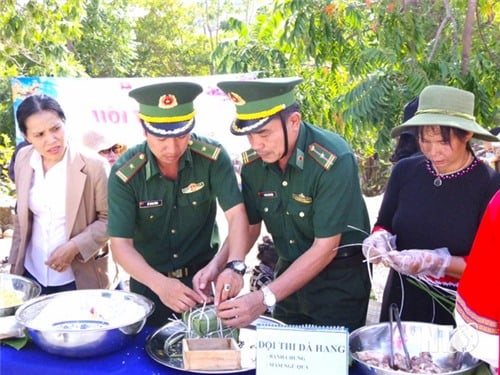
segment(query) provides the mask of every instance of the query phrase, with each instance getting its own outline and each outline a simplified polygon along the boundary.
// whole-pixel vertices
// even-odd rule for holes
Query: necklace
[[[469,154],[465,163],[457,170],[445,173],[439,173],[429,160],[426,161],[426,165],[427,169],[435,178],[433,181],[434,186],[439,187],[443,185],[443,180],[447,180],[462,176],[466,174],[472,170],[478,163],[478,159],[473,155]],[[470,161],[472,157],[472,162]]]

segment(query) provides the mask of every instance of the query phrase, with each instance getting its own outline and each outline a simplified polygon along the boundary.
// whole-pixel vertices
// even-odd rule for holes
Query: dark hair
[[[283,122],[287,122],[286,121],[291,114],[295,112],[300,112],[300,108],[298,104],[298,103],[295,102],[281,111],[274,115],[274,117],[281,118]]]
[[[403,132],[399,137],[394,151],[389,160],[394,163],[404,158],[412,156],[420,151],[419,146],[417,139],[413,133],[407,132]]]
[[[458,138],[463,140],[467,136],[468,132],[464,130],[457,128],[448,126],[440,125],[435,125],[435,126],[440,128],[440,132],[443,140],[445,143],[450,144],[450,135],[453,130],[454,135]],[[418,135],[419,139],[423,139],[423,133],[425,126],[419,126],[417,132],[418,130]],[[467,150],[472,152],[472,148],[471,147],[470,142],[467,142],[467,147],[466,145]]]
[[[41,94],[43,95],[34,95],[26,97],[17,109],[16,113],[16,117],[19,128],[21,132],[25,135],[27,130],[26,123],[27,119],[34,114],[44,111],[52,111],[56,113],[61,120],[66,121],[65,115],[59,103],[53,98],[49,96]]]

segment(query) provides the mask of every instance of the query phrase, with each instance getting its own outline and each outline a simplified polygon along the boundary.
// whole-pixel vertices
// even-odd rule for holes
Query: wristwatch
[[[226,268],[228,268],[239,274],[243,276],[245,273],[247,268],[244,262],[239,260],[234,260],[229,262],[228,262],[225,267]]]
[[[271,313],[276,303],[276,297],[272,291],[267,287],[269,286],[264,286],[260,289],[263,293],[264,298],[263,300],[263,304],[268,307],[267,308]]]

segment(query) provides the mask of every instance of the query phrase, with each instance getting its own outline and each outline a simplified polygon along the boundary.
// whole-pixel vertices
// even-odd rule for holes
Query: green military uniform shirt
[[[360,188],[355,157],[346,142],[336,134],[302,122],[296,147],[283,173],[276,163],[264,163],[253,150],[243,154],[242,178],[244,198],[250,223],[255,224],[263,221],[272,237],[279,257],[275,271],[279,277],[294,261],[311,247],[315,238],[325,238],[341,234],[341,251],[348,252],[345,258],[340,255],[304,286],[277,304],[272,316],[288,324],[340,325],[352,331],[365,323],[371,285],[366,266],[362,261],[361,244],[369,230],[369,219]]]
[[[338,135],[302,122],[297,144],[284,172],[275,164],[264,163],[252,149],[243,154],[244,163],[241,174],[242,178],[244,198],[250,224],[255,224],[263,220],[267,229],[272,235],[278,254],[287,261],[292,262],[308,249],[316,238],[323,238],[342,234],[341,245],[348,244],[360,245],[370,229],[368,215],[360,188],[357,166],[354,155],[346,142]]]
[[[229,155],[221,145],[212,140],[191,134],[191,140],[187,150],[180,159],[178,177],[175,181],[163,177],[146,142],[129,149],[113,166],[109,180],[108,200],[109,204],[108,232],[111,237],[133,238],[135,247],[152,267],[165,274],[182,267],[206,264],[218,250],[219,242],[216,223],[217,199],[221,208],[225,211],[242,202],[242,197],[237,184],[233,167]]]

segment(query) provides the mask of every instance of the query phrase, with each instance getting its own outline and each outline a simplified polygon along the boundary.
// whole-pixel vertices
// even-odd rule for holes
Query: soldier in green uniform
[[[248,223],[241,194],[229,155],[219,143],[192,133],[195,121],[193,100],[203,91],[199,84],[187,82],[169,82],[136,88],[128,94],[139,102],[139,117],[145,132],[145,142],[129,149],[113,166],[109,180],[109,207],[108,228],[114,258],[131,277],[130,290],[143,295],[155,302],[155,311],[146,324],[157,326],[167,323],[174,313],[180,313],[208,300],[212,290],[212,282],[217,281],[215,291],[218,300],[223,300],[237,295],[243,286],[244,258],[247,248]],[[216,222],[217,200],[228,222],[228,236],[219,252],[219,240]]]
[[[262,221],[272,236],[279,258],[276,268],[276,279],[262,289],[219,304],[219,315],[228,325],[244,327],[267,309],[274,309],[274,317],[288,324],[340,325],[353,330],[365,324],[370,291],[370,284],[367,266],[363,261],[361,245],[370,228],[367,210],[361,193],[355,156],[346,142],[337,134],[303,122],[293,91],[302,78],[280,78],[221,82],[217,85],[230,96],[236,106],[236,118],[231,126],[231,132],[236,135],[247,135],[252,149],[243,153],[242,186],[250,226],[250,243],[254,243],[260,233]]]

